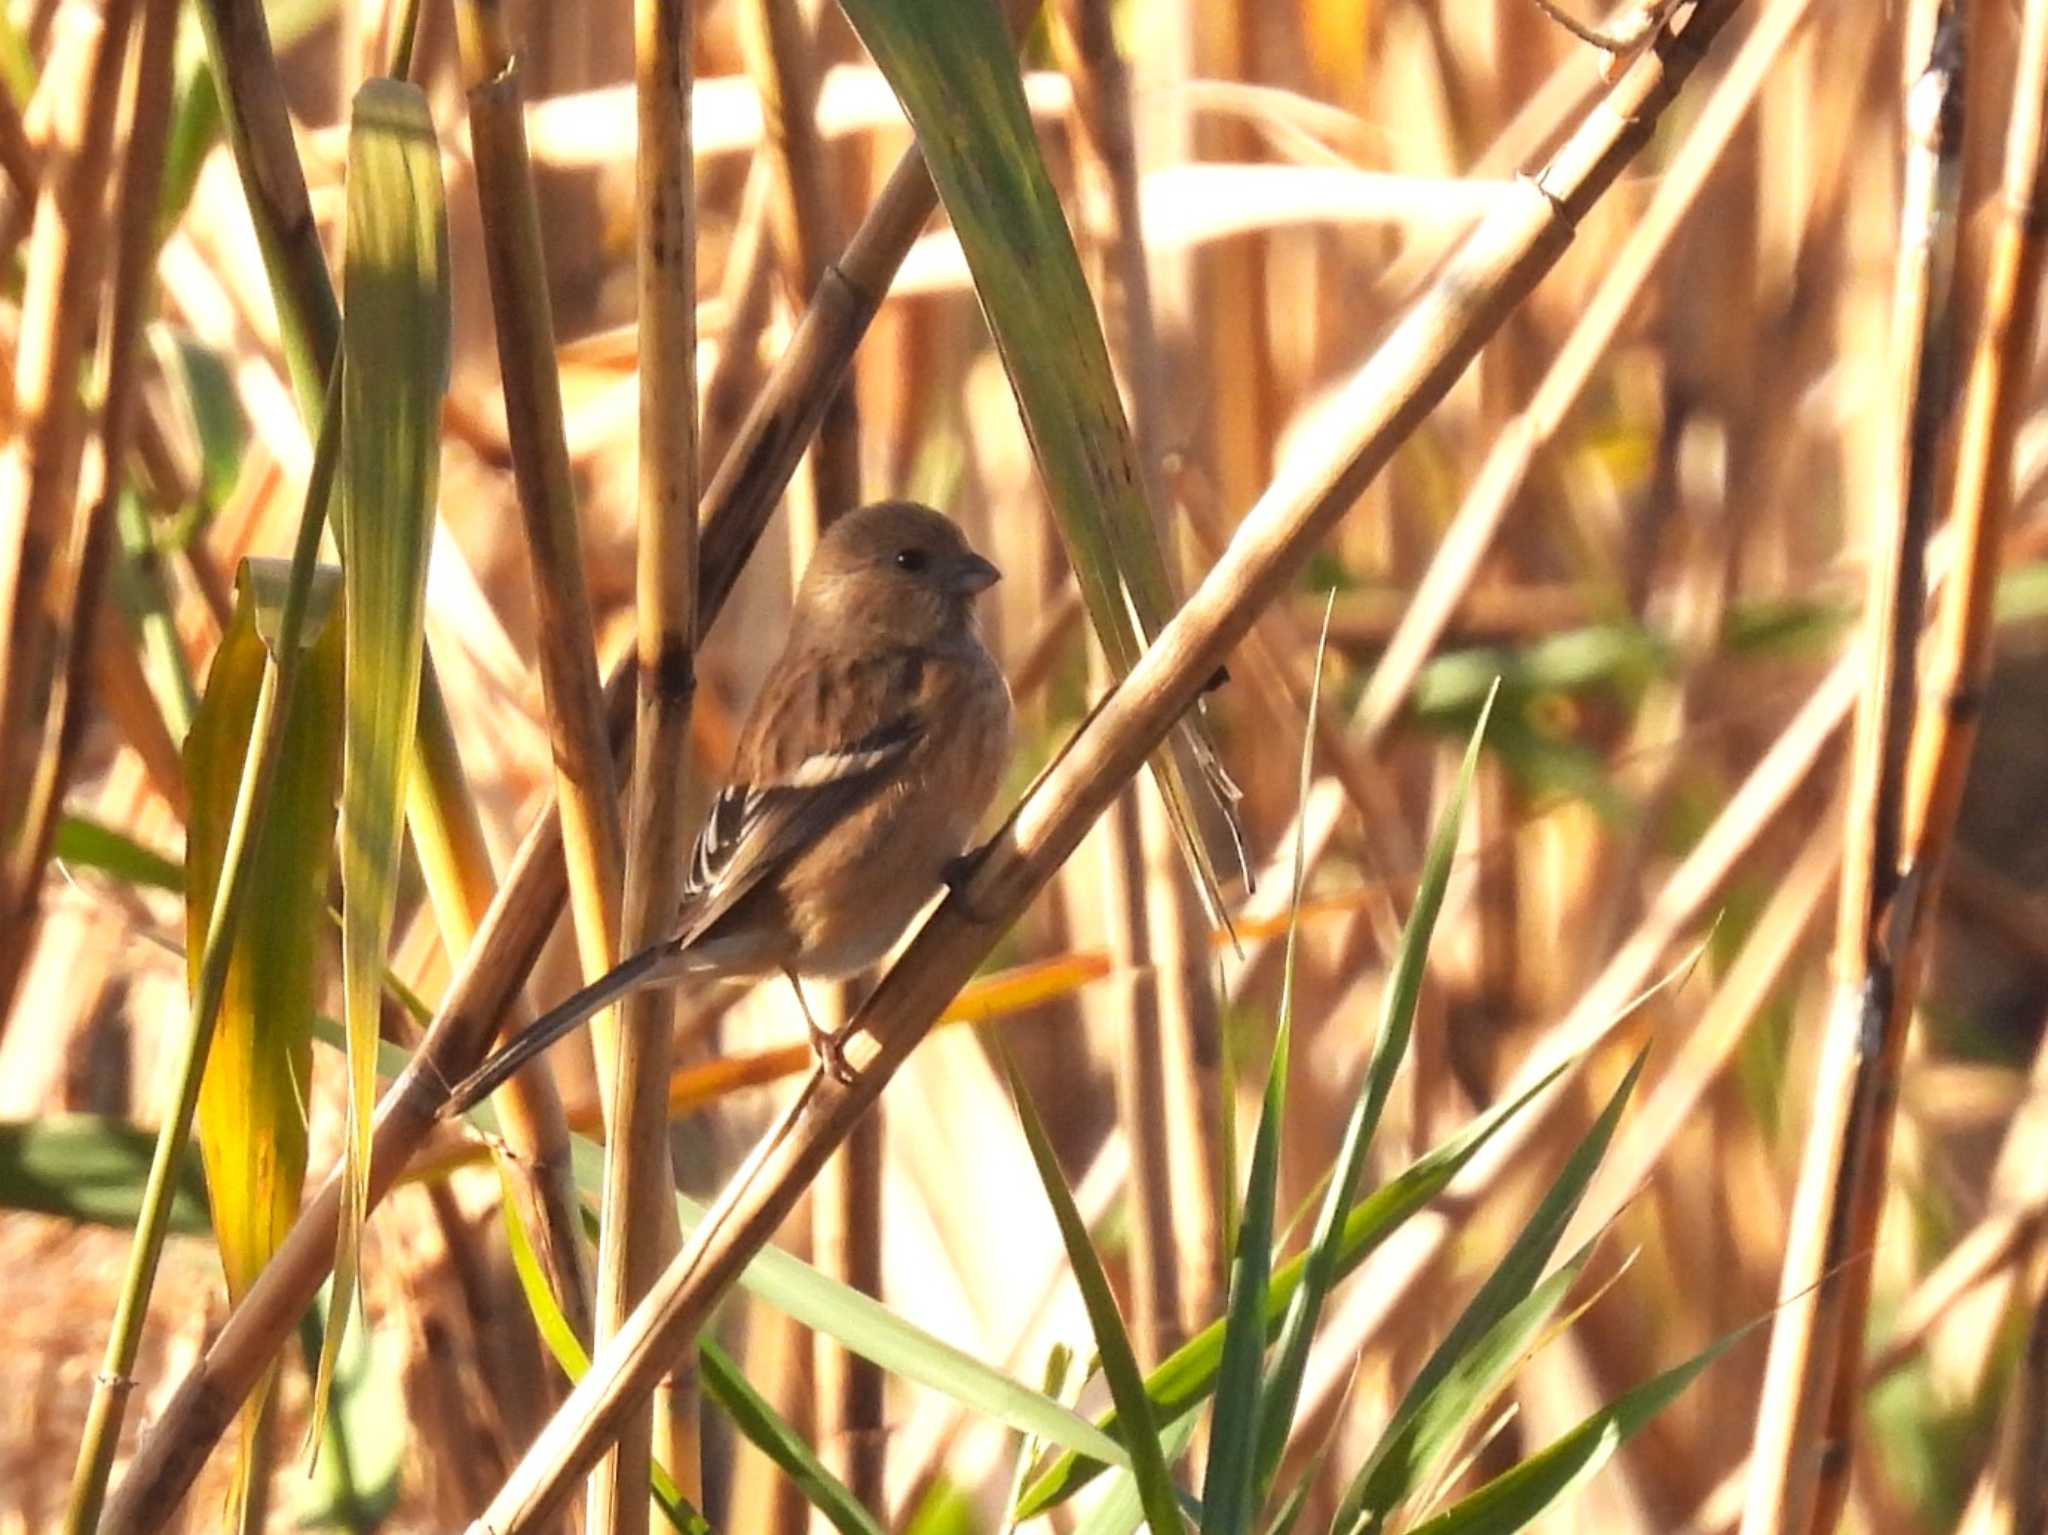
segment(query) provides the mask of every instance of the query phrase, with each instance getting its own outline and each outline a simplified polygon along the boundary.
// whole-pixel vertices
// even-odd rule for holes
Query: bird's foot
[[[845,1086],[853,1086],[857,1081],[857,1074],[845,1056],[845,1039],[842,1033],[826,1029],[809,1020],[809,1041],[819,1067],[834,1080]]]

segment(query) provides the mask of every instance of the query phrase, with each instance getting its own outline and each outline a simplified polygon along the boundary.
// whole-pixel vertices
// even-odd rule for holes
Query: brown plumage
[[[824,535],[799,588],[786,647],[770,672],[742,730],[730,780],[705,818],[673,938],[627,960],[537,1021],[453,1091],[447,1113],[466,1109],[556,1039],[628,991],[686,974],[844,976],[883,957],[964,851],[1008,768],[1013,714],[1007,686],[975,623],[973,599],[1000,577],[944,516],[917,503],[888,501],[850,512]],[[839,1042],[810,1024],[822,1061],[844,1077]]]

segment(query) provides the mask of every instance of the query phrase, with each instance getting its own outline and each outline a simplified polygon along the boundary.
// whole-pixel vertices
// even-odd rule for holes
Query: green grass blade
[[[800,1490],[807,1501],[842,1535],[882,1535],[881,1526],[844,1484],[827,1469],[803,1439],[744,1378],[735,1363],[708,1338],[700,1339],[701,1378],[706,1392],[715,1399],[745,1437],[768,1456]]]
[[[367,1177],[376,1083],[377,1022],[386,944],[394,912],[404,825],[405,773],[420,691],[426,578],[438,466],[440,409],[449,367],[449,286],[446,223],[438,146],[424,95],[413,86],[373,78],[356,93],[349,138],[344,259],[342,513],[349,724],[342,795],[343,959],[349,1078],[344,1194],[335,1273],[336,1296],[315,1391],[315,1429],[352,1297],[362,1229],[367,1213]]]
[[[1418,1478],[1411,1424],[1452,1377],[1464,1370],[1466,1357],[1533,1292],[1599,1166],[1645,1064],[1646,1054],[1639,1053],[1592,1127],[1582,1139],[1522,1231],[1411,1384],[1387,1431],[1341,1500],[1335,1528],[1356,1534],[1382,1529],[1388,1516],[1415,1488]]]
[[[1219,1369],[1209,1457],[1204,1476],[1202,1530],[1207,1535],[1231,1535],[1249,1529],[1258,1506],[1261,1381],[1267,1334],[1265,1315],[1273,1247],[1280,1133],[1285,1117],[1300,909],[1307,876],[1306,824],[1297,813],[1288,923],[1284,954],[1278,1026],[1257,1130],[1242,1220],[1235,1232],[1222,1360]],[[1331,604],[1327,603],[1318,645],[1298,771],[1297,808],[1306,807],[1313,771],[1315,726],[1318,715]]]
[[[1256,1506],[1260,1387],[1267,1336],[1266,1316],[1278,1174],[1279,1130],[1284,1121],[1291,1028],[1284,1003],[1254,1144],[1245,1204],[1233,1252],[1208,1460],[1203,1477],[1203,1535],[1218,1535],[1246,1530]]]
[[[1472,732],[1451,800],[1444,810],[1427,851],[1413,907],[1387,987],[1379,1033],[1304,1262],[1301,1284],[1292,1297],[1272,1373],[1263,1394],[1257,1489],[1263,1495],[1277,1469],[1292,1422],[1314,1332],[1335,1279],[1345,1219],[1365,1166],[1366,1155],[1412,1035],[1413,1020],[1427,966],[1428,949],[1448,884],[1463,815],[1495,695],[1490,693]]]
[[[1479,1414],[1485,1410],[1582,1273],[1597,1243],[1597,1237],[1542,1281],[1461,1354],[1424,1394],[1410,1390],[1364,1467],[1348,1487],[1333,1528],[1351,1535],[1383,1527],[1386,1512],[1400,1507],[1429,1487],[1433,1472]]]
[[[1756,1325],[1752,1323],[1719,1340],[1697,1356],[1635,1388],[1589,1416],[1567,1434],[1412,1531],[1408,1535],[1512,1535],[1595,1474],[1613,1454],[1691,1384],[1693,1380]]]
[[[1144,1515],[1153,1535],[1178,1535],[1185,1527],[1178,1508],[1177,1495],[1139,1368],[1110,1286],[1081,1215],[1057,1163],[1048,1134],[1021,1080],[1010,1070],[1010,1082],[1026,1141],[1050,1202],[1091,1323],[1101,1367],[1125,1430],[1122,1434]]]
[[[178,861],[140,843],[118,830],[86,816],[68,814],[59,821],[51,856],[62,864],[95,869],[124,884],[182,894],[184,887],[184,868]]]
[[[253,862],[248,878],[263,898],[248,903],[234,934],[222,997],[197,1101],[197,1127],[218,1249],[231,1302],[239,1301],[277,1249],[298,1213],[307,1160],[306,1107],[342,741],[341,625],[312,621],[297,636],[305,651],[284,715],[264,819],[243,854]],[[206,937],[224,870],[244,762],[248,757],[271,656],[259,627],[253,584],[246,567],[238,579],[235,609],[210,666],[204,695],[185,743],[186,776],[191,791],[185,896],[188,984],[196,994]],[[256,1386],[245,1413],[234,1504],[240,1506],[252,1467],[255,1433],[270,1379]]]
[[[1119,1470],[1105,1496],[1074,1526],[1074,1535],[1134,1535],[1143,1520],[1143,1510],[1136,1481],[1127,1470]],[[1198,1408],[1186,1412],[1168,1425],[1161,1437],[1162,1448],[1170,1464],[1181,1455],[1192,1437],[1202,1415]]]
[[[335,1363],[332,1405],[323,1422],[319,1458],[307,1475],[285,1481],[292,1489],[286,1526],[303,1530],[334,1530],[370,1535],[388,1521],[400,1498],[405,1460],[413,1442],[404,1395],[405,1342],[387,1325],[352,1329]],[[315,1367],[322,1348],[332,1289],[326,1284],[301,1321],[299,1336],[308,1369]]]
[[[91,1114],[57,1114],[32,1120],[0,1122],[0,1208],[32,1212],[124,1229],[135,1226],[157,1135],[123,1120]],[[201,1237],[212,1231],[204,1175],[197,1154],[184,1154],[172,1182],[167,1231]]]
[[[998,1527],[1005,1532],[1013,1532],[1020,1521],[1016,1511],[1029,1481],[1031,1469],[1037,1462],[1042,1446],[1038,1437],[1029,1433],[1020,1435],[1011,1482],[1004,1503],[1004,1512]],[[1057,1343],[1050,1349],[1042,1389],[1049,1398],[1057,1401],[1066,1393],[1068,1378],[1075,1362],[1071,1348],[1064,1343]]]
[[[1352,1208],[1344,1223],[1337,1278],[1351,1272],[1412,1216],[1428,1204],[1501,1126],[1553,1083],[1573,1062],[1567,1059],[1520,1095],[1487,1111]],[[1214,1322],[1155,1368],[1146,1382],[1155,1419],[1173,1418],[1201,1401],[1212,1389],[1222,1350],[1224,1323]],[[1036,1481],[1019,1508],[1028,1518],[1067,1498],[1105,1468],[1072,1451],[1054,1463]],[[1305,1255],[1278,1267],[1271,1278],[1266,1310],[1269,1334],[1276,1333],[1302,1277]],[[1100,1429],[1121,1435],[1115,1411],[1098,1421]]]
[[[1123,675],[1176,607],[1161,544],[1144,492],[1145,479],[1074,243],[1035,137],[1014,50],[993,0],[843,0],[842,8],[902,103],[963,249],[985,317],[1005,366],[1093,625],[1116,672]],[[1215,869],[1239,861],[1228,822],[1230,792],[1195,712],[1154,764],[1171,815],[1206,896],[1222,921]]]

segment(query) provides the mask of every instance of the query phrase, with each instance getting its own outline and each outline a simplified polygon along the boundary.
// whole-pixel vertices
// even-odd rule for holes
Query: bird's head
[[[829,625],[832,632],[882,632],[914,642],[929,642],[972,628],[974,599],[1001,578],[997,567],[972,549],[954,522],[927,506],[905,500],[870,504],[838,519],[821,538],[798,591],[797,608],[802,621]]]

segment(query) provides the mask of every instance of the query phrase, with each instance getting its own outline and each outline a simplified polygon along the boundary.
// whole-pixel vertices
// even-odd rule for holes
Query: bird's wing
[[[719,793],[699,833],[682,902],[680,939],[684,945],[707,930],[745,895],[868,799],[918,741],[923,729],[915,714],[903,713],[840,746],[809,752],[764,781],[736,781]]]

